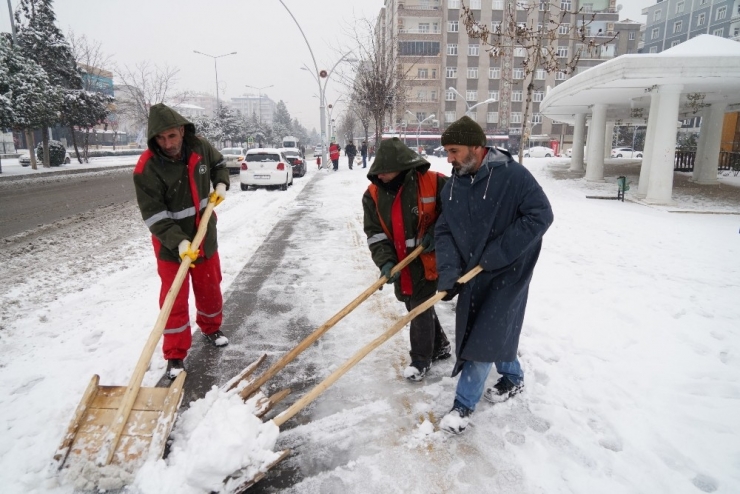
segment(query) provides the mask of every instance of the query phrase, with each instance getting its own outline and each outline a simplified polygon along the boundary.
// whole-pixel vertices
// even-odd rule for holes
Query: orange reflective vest
[[[417,197],[419,217],[417,228],[417,246],[419,244],[429,226],[433,225],[438,217],[436,198],[437,194],[438,173],[433,171],[428,171],[424,173],[417,172],[418,190]],[[431,281],[437,279],[436,258],[435,251],[420,254],[420,258],[424,267],[425,275],[426,279]],[[393,236],[378,210],[378,186],[375,184],[370,184],[368,190],[376,206],[376,210],[383,230],[387,237],[392,241]]]

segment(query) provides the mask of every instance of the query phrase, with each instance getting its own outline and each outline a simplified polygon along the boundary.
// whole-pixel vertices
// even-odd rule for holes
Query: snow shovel
[[[445,296],[447,292],[438,292],[438,293],[408,313],[382,334],[361,349],[324,380],[286,410],[273,419],[272,422],[279,427],[289,420],[314,400],[356,364],[371,352],[393,336],[413,319],[439,301]],[[264,477],[265,472],[260,472],[251,479],[240,479],[239,487],[231,491],[239,494]],[[463,284],[468,282],[483,270],[481,266],[477,266],[458,279],[458,283]],[[288,456],[289,450],[281,452],[281,456],[266,468],[271,468],[283,459]],[[241,475],[237,472],[230,477],[237,478]]]
[[[249,399],[259,388],[325,333],[379,289],[388,281],[387,277],[381,276],[378,280],[316,330],[308,336],[292,350],[286,354],[269,368],[265,373],[245,387],[239,394],[245,400]],[[408,255],[391,270],[391,275],[398,273],[423,252],[424,247],[420,245]],[[237,386],[240,380],[236,380],[231,382],[228,389],[231,389]]]
[[[173,425],[181,400],[186,372],[182,372],[168,388],[151,388],[141,387],[142,380],[162,334],[176,297],[190,268],[191,262],[187,256],[182,262],[162,306],[158,317],[127,386],[99,386],[99,375],[94,375],[83,396],[54,459],[60,469],[76,465],[93,464],[98,467],[114,465],[133,473],[146,460],[160,458]],[[209,202],[201,218],[197,232],[191,244],[193,250],[198,249],[206,233],[208,222],[215,206],[215,202]]]

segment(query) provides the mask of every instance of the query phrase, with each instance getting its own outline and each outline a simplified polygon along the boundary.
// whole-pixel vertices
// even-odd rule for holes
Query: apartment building
[[[248,95],[231,98],[228,104],[233,110],[238,111],[248,120],[253,114],[257,116],[258,120],[262,123],[268,125],[272,125],[273,120],[276,109],[276,103],[264,94],[258,95]]]
[[[403,70],[408,79],[406,97],[396,109],[393,124],[395,129],[406,127],[434,133],[466,114],[477,121],[489,135],[507,135],[510,149],[516,149],[523,130],[527,80],[522,66],[526,53],[523,48],[511,47],[500,57],[492,58],[479,40],[468,38],[461,16],[461,0],[387,0],[378,21],[386,40],[396,45]],[[561,26],[556,51],[565,60],[584,44],[573,36],[574,29],[586,23],[586,40],[592,39],[598,44],[607,44],[591,52],[584,51],[578,65],[578,72],[622,54],[636,53],[640,39],[640,23],[630,20],[619,21],[616,0],[555,0],[546,5],[538,0],[464,0],[465,5],[471,8],[477,21],[493,30],[499,28],[510,8],[516,9],[516,23],[541,26],[546,8],[553,14],[581,9],[584,15],[569,15]],[[548,73],[542,67],[532,72],[535,88],[529,121],[532,135],[544,141],[555,139],[568,143],[573,129],[543,117],[537,109],[548,87],[553,87],[569,77],[565,72]]]

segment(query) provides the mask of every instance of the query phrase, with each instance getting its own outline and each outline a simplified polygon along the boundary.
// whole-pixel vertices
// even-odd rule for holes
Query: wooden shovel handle
[[[443,292],[439,292],[423,303],[412,310],[384,333],[369,343],[343,364],[323,381],[317,385],[303,397],[274,419],[273,422],[279,427],[309,404],[338,379],[373,350],[392,337],[410,321],[442,299],[447,294]],[[462,284],[466,283],[482,271],[482,267],[477,266],[457,280]]]
[[[292,350],[286,354],[269,368],[266,372],[246,387],[240,393],[241,399],[247,399],[278,372],[342,319],[368,298],[388,281],[388,277],[382,276],[374,283],[320,327],[302,341]],[[424,247],[420,245],[415,249],[400,262],[392,268],[391,275],[395,274],[404,268],[423,252]]]
[[[181,263],[177,273],[161,308],[159,315],[142,352],[126,390],[119,408],[106,435],[105,441],[98,456],[98,466],[108,465],[111,461],[121,435],[139,391],[144,376],[163,331],[166,323],[183,282],[190,268],[191,260],[186,257]],[[201,218],[195,237],[191,243],[192,250],[197,250],[206,234],[209,220],[215,206],[215,202],[209,202]]]

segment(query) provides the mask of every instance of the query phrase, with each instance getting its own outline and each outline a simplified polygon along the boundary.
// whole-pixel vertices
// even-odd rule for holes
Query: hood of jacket
[[[195,126],[188,120],[173,109],[162,103],[157,103],[150,108],[147,131],[147,142],[148,148],[154,152],[158,152],[159,148],[155,140],[155,136],[164,131],[175,127],[184,126],[185,130],[184,142],[195,136]]]
[[[381,173],[401,172],[413,169],[415,169],[419,172],[424,172],[429,169],[430,163],[419,155],[411,150],[398,137],[382,141],[377,151],[375,158],[367,176],[370,181],[376,184],[380,183],[377,175]]]

